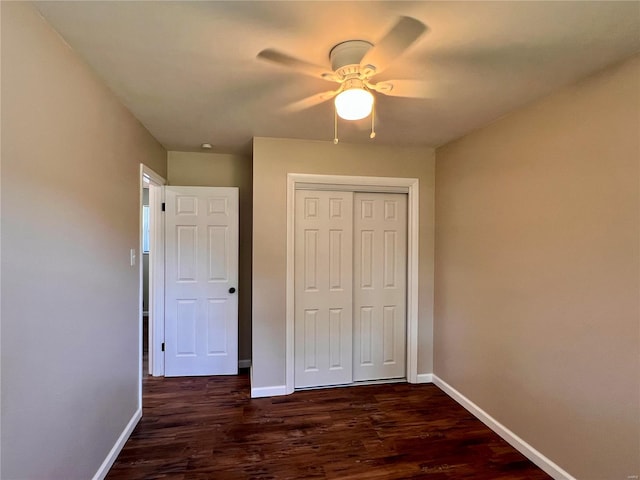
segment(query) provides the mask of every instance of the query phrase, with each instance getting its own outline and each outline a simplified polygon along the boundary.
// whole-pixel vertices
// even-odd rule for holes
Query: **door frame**
[[[287,208],[286,212],[287,224],[286,317],[286,393],[290,394],[295,390],[294,383],[294,339],[295,295],[294,280],[295,264],[294,245],[295,189],[304,189],[348,191],[362,191],[380,193],[408,193],[407,206],[407,312],[407,382],[418,383],[417,365],[418,325],[418,283],[419,223],[419,180],[414,178],[377,177],[359,176],[325,175],[290,173],[287,176]]]
[[[164,199],[164,187],[166,180],[150,168],[140,163],[140,217],[139,270],[140,352],[140,374],[142,375],[142,306],[143,282],[142,225],[142,202],[143,188],[149,185],[149,202],[150,249],[149,258],[149,302],[148,306],[149,336],[148,348],[149,352],[149,373],[153,376],[164,376],[164,355],[162,351],[162,345],[164,339],[164,218],[161,213],[161,206]],[[140,380],[140,397],[142,394],[142,376]]]

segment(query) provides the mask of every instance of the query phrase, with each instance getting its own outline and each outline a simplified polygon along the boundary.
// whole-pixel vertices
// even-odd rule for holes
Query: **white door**
[[[295,354],[295,388],[352,383],[352,232],[353,228],[352,203],[353,194],[348,192],[309,191],[297,190],[295,200]]]
[[[402,378],[406,376],[407,195],[399,194],[298,190],[295,194],[295,272],[294,354],[295,388],[336,385],[368,380]]]
[[[238,362],[238,295],[236,291],[238,284],[238,188],[196,187],[180,187],[172,186],[165,189],[166,258],[165,325],[165,376],[172,376],[237,374]]]
[[[406,321],[407,195],[379,193],[354,193],[354,352],[353,381],[400,378],[406,377]]]

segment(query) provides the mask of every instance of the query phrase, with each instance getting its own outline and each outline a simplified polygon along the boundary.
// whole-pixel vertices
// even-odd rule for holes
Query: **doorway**
[[[162,375],[164,370],[164,358],[162,350],[162,344],[164,340],[163,328],[159,320],[164,318],[164,225],[161,213],[164,191],[165,179],[148,167],[141,163],[140,170],[140,243],[139,249],[141,260],[139,261],[140,291],[139,307],[140,313],[140,336],[141,340],[140,351],[140,396],[141,392],[142,379],[143,375]]]
[[[175,376],[237,374],[238,365],[238,301],[238,187],[165,187],[165,180],[142,164],[140,201],[141,219],[140,251],[148,250],[148,288],[149,296],[147,304],[148,332],[148,367],[144,371],[153,376]],[[140,261],[140,339],[144,330],[144,268]],[[143,236],[145,189],[148,189],[148,241]],[[143,371],[144,344],[141,340],[140,351],[140,371]],[[208,366],[204,369],[197,366],[191,360],[204,361]],[[188,287],[196,287],[184,296]],[[175,368],[179,362],[184,367]]]
[[[148,360],[149,344],[149,256],[150,252],[149,207],[149,193],[150,189],[148,179],[143,177],[142,214],[142,231],[141,260],[143,273],[142,284],[142,352],[143,358],[142,363],[143,373],[143,377],[149,374],[149,364]]]

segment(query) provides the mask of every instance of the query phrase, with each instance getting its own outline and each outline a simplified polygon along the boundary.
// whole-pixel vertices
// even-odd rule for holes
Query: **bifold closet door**
[[[295,378],[294,383],[296,388],[352,383],[353,338],[352,321],[353,286],[352,240],[353,236],[353,192],[312,191],[298,190],[295,197],[295,322],[294,326],[295,336]]]
[[[354,340],[353,381],[401,378],[406,377],[406,294],[407,260],[407,194],[366,193],[354,193],[354,294],[353,298]]]

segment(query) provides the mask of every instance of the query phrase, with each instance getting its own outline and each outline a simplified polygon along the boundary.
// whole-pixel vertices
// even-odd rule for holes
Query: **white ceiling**
[[[43,1],[35,4],[45,18],[86,61],[143,124],[168,150],[198,150],[202,142],[212,143],[217,151],[237,151],[247,149],[253,136],[331,140],[333,136],[333,109],[331,101],[297,113],[283,113],[282,107],[313,94],[331,89],[333,85],[256,59],[256,54],[268,46],[320,65],[329,65],[328,54],[333,45],[348,39],[362,39],[374,43],[403,15],[415,17],[427,25],[430,30],[375,80],[414,78],[428,82],[429,100],[377,96],[377,138],[369,140],[368,121],[339,123],[341,141],[402,145],[437,146],[484,125],[522,105],[640,51],[640,2],[502,2],[298,1],[135,2],[93,1],[69,2]]]

